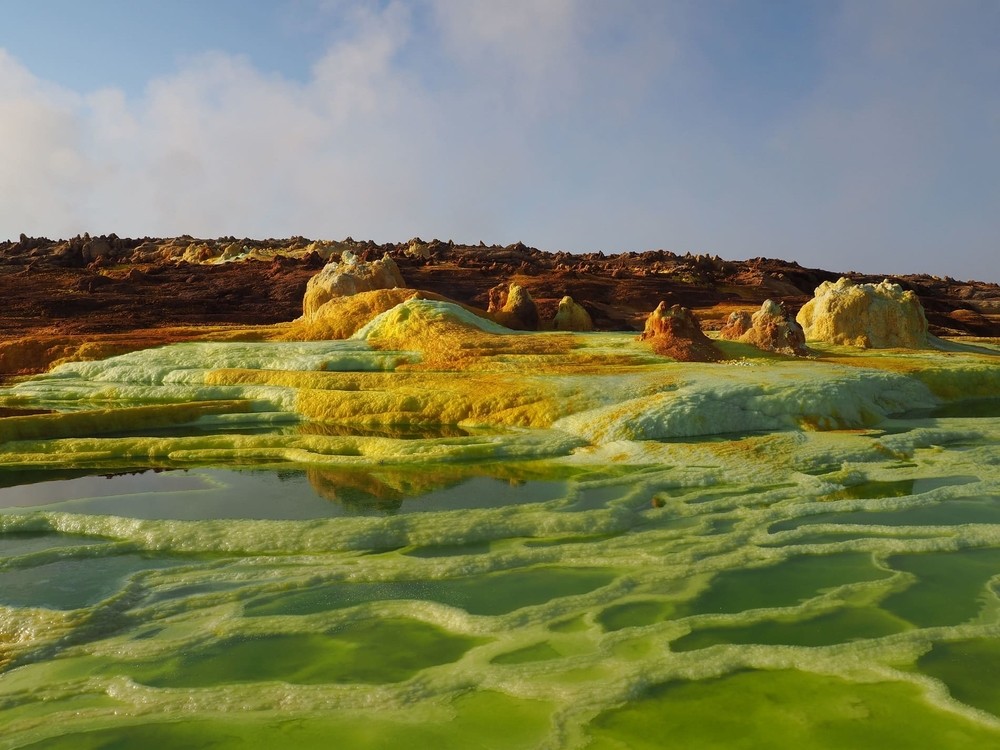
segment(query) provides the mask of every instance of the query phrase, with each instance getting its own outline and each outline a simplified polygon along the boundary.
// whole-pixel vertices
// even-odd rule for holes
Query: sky
[[[414,236],[577,252],[663,249],[741,259],[764,256],[837,271],[916,273],[1000,282],[1000,2],[991,0],[131,0],[0,0],[0,238],[116,233],[120,236],[303,237],[403,242]]]

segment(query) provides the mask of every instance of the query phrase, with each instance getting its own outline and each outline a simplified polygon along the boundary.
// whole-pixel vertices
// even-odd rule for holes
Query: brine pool
[[[571,445],[543,450],[516,431],[449,428],[352,439],[350,428],[329,437],[327,462],[246,448],[264,443],[316,450],[319,425],[239,423],[207,438],[193,427],[6,443],[9,460],[0,466],[0,748],[392,748],[749,748],[986,747],[1000,744],[1000,420],[996,399],[979,397],[887,416],[872,427],[818,431],[787,429]],[[504,437],[507,453],[486,450],[489,435]],[[419,445],[429,453],[406,461]]]

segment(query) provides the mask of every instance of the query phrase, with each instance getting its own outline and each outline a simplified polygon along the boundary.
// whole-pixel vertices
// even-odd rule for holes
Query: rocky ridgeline
[[[402,327],[424,337],[423,349],[438,350],[438,362],[456,357],[454,349],[440,358],[440,346],[429,346],[428,331],[438,330],[431,338],[448,330],[436,317],[452,317],[452,328],[489,330],[486,321],[498,331],[593,331],[588,312],[568,296],[562,298],[553,320],[543,320],[530,293],[518,283],[500,284],[489,290],[489,309],[465,307],[446,297],[408,286],[389,253],[374,261],[363,261],[347,250],[337,260],[332,259],[307,283],[302,316],[291,324],[284,337],[295,340],[304,339],[345,338],[362,334],[377,320],[390,316],[396,335]],[[923,308],[915,294],[887,281],[876,284],[858,284],[845,277],[835,283],[823,282],[794,319],[783,304],[767,298],[758,311],[734,310],[719,333],[719,339],[737,342],[771,353],[802,357],[814,354],[806,345],[807,341],[863,348],[927,349],[945,347],[945,342],[930,335]],[[731,358],[705,334],[697,317],[686,307],[661,301],[645,320],[640,340],[646,341],[655,353],[680,361],[711,362]],[[408,316],[422,310],[426,319],[414,327]],[[419,343],[394,337],[393,344],[404,349]]]
[[[648,314],[658,301],[697,310],[702,326],[710,331],[724,328],[735,310],[754,310],[770,298],[794,316],[812,297],[817,287],[845,275],[857,284],[882,282],[883,278],[805,268],[794,262],[761,258],[731,262],[712,255],[678,254],[664,250],[615,254],[546,252],[518,243],[506,246],[468,245],[416,238],[402,243],[379,244],[369,241],[324,241],[298,237],[275,239],[120,238],[113,234],[57,240],[21,236],[17,242],[0,242],[0,295],[5,300],[3,336],[29,331],[43,322],[83,330],[110,331],[153,325],[197,322],[255,324],[285,321],[299,317],[307,280],[347,251],[362,262],[391,257],[409,286],[483,309],[522,305],[512,319],[527,314],[523,296],[530,298],[541,321],[554,321],[566,296],[576,307],[563,304],[562,319],[604,330],[642,330]],[[918,275],[889,278],[921,301],[931,334],[1000,337],[1000,285]]]

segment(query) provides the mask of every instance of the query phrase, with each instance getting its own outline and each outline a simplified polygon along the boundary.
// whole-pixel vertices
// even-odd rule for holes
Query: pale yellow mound
[[[309,280],[303,301],[303,315],[308,317],[316,313],[322,305],[332,299],[380,289],[392,289],[398,287],[405,287],[405,283],[394,261],[386,254],[382,259],[370,262],[358,260],[352,253],[345,251],[338,263],[329,263],[318,273]]]
[[[566,353],[574,343],[569,336],[534,336],[518,334],[455,303],[422,299],[411,299],[378,316],[352,337],[363,340],[376,349],[418,352],[421,356],[421,367],[425,369],[459,370],[476,369],[510,369],[502,367],[503,358],[547,355]]]
[[[289,340],[328,340],[349,338],[376,316],[412,298],[422,298],[440,300],[445,298],[433,293],[404,288],[393,288],[361,292],[349,296],[332,298],[322,304],[311,313],[292,322],[282,338]]]
[[[926,348],[930,346],[927,321],[921,304],[913,291],[904,291],[899,285],[884,281],[878,284],[858,284],[845,277],[834,283],[825,282],[816,289],[814,298],[803,306],[796,318],[805,332],[806,340],[866,348]]]

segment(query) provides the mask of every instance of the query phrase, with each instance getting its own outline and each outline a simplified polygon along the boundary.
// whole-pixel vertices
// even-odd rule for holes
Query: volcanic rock
[[[697,319],[689,309],[676,304],[667,309],[666,303],[661,301],[657,307],[647,318],[644,330],[639,339],[649,341],[655,353],[681,361],[696,361],[709,362],[723,359],[723,355],[714,344],[703,332]]]
[[[768,299],[762,305],[760,309],[752,314],[742,311],[732,313],[726,325],[719,332],[721,338],[749,344],[766,351],[799,356],[808,356],[808,350],[805,345],[805,336],[803,330],[790,316],[783,305]]]
[[[110,244],[106,238],[102,237],[92,239],[84,244],[82,251],[84,261],[93,262],[111,255],[112,249]]]
[[[886,280],[876,284],[858,284],[846,277],[833,283],[825,282],[816,289],[814,298],[801,307],[796,319],[803,329],[807,340],[866,348],[925,348],[929,346],[928,325],[922,305],[914,293]]]
[[[338,263],[329,262],[322,270],[309,280],[303,300],[303,314],[310,317],[325,303],[331,299],[379,289],[389,289],[406,286],[396,264],[387,253],[381,259],[369,262],[361,261],[352,252],[344,251]]]
[[[559,302],[557,311],[552,322],[552,329],[559,331],[589,332],[594,330],[593,322],[588,312],[569,296],[564,296]]]

